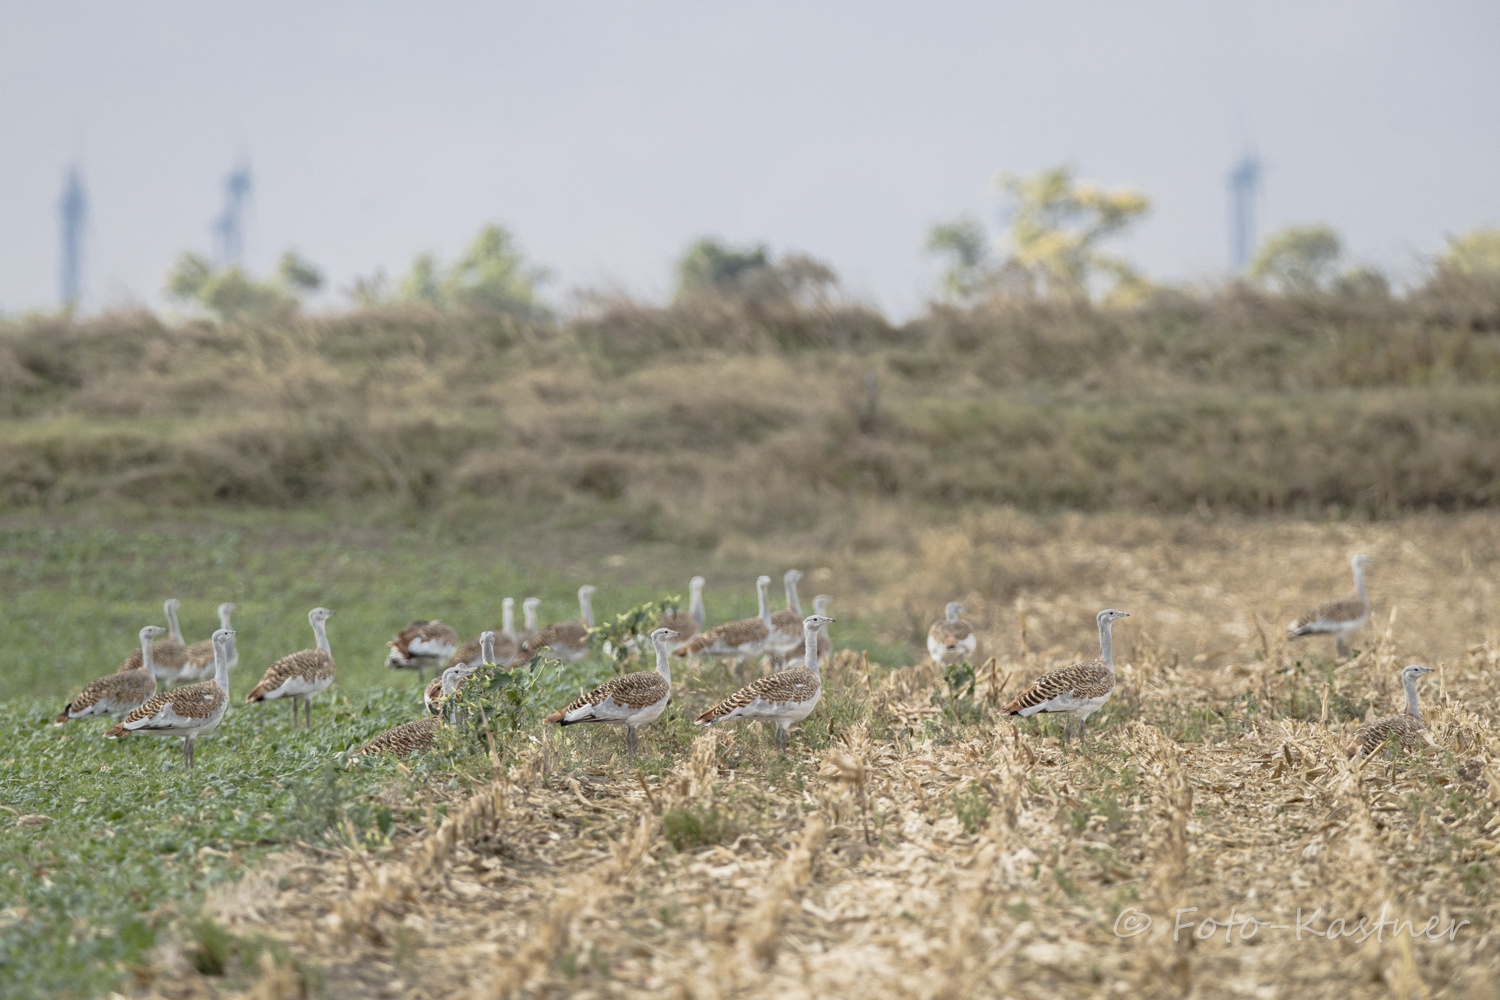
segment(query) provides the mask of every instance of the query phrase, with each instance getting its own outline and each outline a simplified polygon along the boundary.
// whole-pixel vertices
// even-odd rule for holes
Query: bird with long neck
[[[141,660],[135,668],[104,675],[89,684],[63,708],[54,720],[55,724],[62,725],[73,719],[102,715],[114,717],[127,714],[148,700],[156,693],[157,681],[154,669],[153,648],[156,637],[167,634],[160,626],[148,625],[141,629],[139,635]]]
[[[1355,554],[1350,561],[1355,587],[1355,594],[1341,599],[1326,602],[1306,612],[1287,626],[1288,639],[1314,635],[1334,635],[1336,640],[1336,655],[1341,659],[1348,655],[1347,641],[1350,636],[1364,626],[1368,619],[1370,607],[1365,578],[1365,570],[1370,560],[1366,554]]]
[[[153,672],[159,682],[170,683],[178,679],[187,662],[187,648],[182,639],[177,613],[180,603],[176,598],[168,598],[162,606],[169,626],[154,644]],[[119,665],[118,672],[139,669],[142,658],[142,650],[138,647]]]
[[[777,749],[783,754],[787,751],[790,726],[805,719],[813,710],[821,698],[822,688],[817,651],[818,635],[833,619],[815,614],[803,620],[804,665],[766,675],[752,682],[697,717],[696,722],[701,725],[711,725],[733,719],[757,719],[775,724]]]
[[[587,657],[590,652],[589,634],[594,625],[592,597],[596,589],[593,585],[583,585],[579,590],[580,620],[559,622],[545,627],[521,642],[517,651],[511,662],[518,665],[530,660],[534,655],[545,648],[551,656],[565,663],[577,662]]]
[[[763,575],[757,578],[756,584],[759,609],[758,617],[726,622],[697,634],[692,640],[679,646],[672,654],[681,657],[699,655],[732,658],[737,674],[741,658],[759,656],[765,649],[766,640],[772,630],[772,615],[769,607],[771,578]]]
[[[502,602],[502,629],[497,633],[491,631],[494,654],[509,663],[516,655],[519,647],[514,631],[514,600],[506,597]],[[466,642],[456,650],[446,664],[444,671],[435,678],[434,683],[439,682],[448,669],[459,666],[476,667],[482,665],[482,641],[480,636]]]
[[[703,597],[706,580],[701,576],[695,576],[690,579],[690,594],[688,615],[694,622],[698,630],[702,629],[706,622],[706,610]]]
[[[207,679],[212,676],[214,668],[214,648],[212,638],[192,644],[187,648],[185,665],[179,673],[178,679],[186,681]],[[226,602],[219,605],[217,611],[221,629],[232,631],[231,616],[238,608],[237,604]],[[237,649],[232,644],[229,665],[231,672],[237,665]]]
[[[945,618],[932,624],[929,630],[927,645],[930,657],[939,666],[943,667],[965,661],[973,662],[977,653],[977,636],[969,622],[962,619],[963,607],[959,602],[949,602],[945,608]]]
[[[817,639],[817,656],[820,665],[827,660],[831,652],[831,643],[826,624],[819,629]],[[826,618],[830,621],[834,620],[828,617],[834,598],[828,595],[817,595],[813,600],[814,614]],[[788,657],[783,669],[790,669],[805,665],[805,651],[794,654]]]
[[[282,657],[269,667],[258,684],[246,697],[248,704],[285,698],[291,701],[295,724],[297,720],[299,701],[306,706],[307,726],[311,725],[311,699],[329,687],[334,679],[336,668],[326,632],[326,621],[335,614],[329,609],[320,607],[310,610],[308,618],[315,636],[315,647]]]
[[[212,639],[215,649],[215,674],[212,680],[182,686],[156,694],[126,716],[120,723],[106,734],[109,738],[119,738],[130,733],[142,733],[166,737],[179,737],[183,738],[184,768],[193,768],[195,740],[212,732],[222,720],[228,706],[228,678],[230,649],[234,636],[233,630],[221,629],[215,632]]]
[[[1435,671],[1431,668],[1411,663],[1400,673],[1405,695],[1405,707],[1403,713],[1370,722],[1360,727],[1347,743],[1346,752],[1351,757],[1364,754],[1371,754],[1394,741],[1407,751],[1415,748],[1423,739],[1424,723],[1418,705],[1416,683],[1419,678]]]
[[[430,683],[424,694],[424,701],[429,712],[438,715],[449,698],[458,691],[475,672],[483,666],[493,666],[495,661],[496,632],[484,631],[479,638],[480,652],[474,663],[464,662],[451,665]]]
[[[534,597],[528,597],[523,602],[523,630],[518,637],[524,640],[535,634],[538,629],[538,611],[541,599]]]
[[[1002,710],[1003,714],[1026,717],[1041,713],[1071,713],[1079,719],[1079,740],[1081,745],[1086,735],[1086,721],[1089,715],[1101,708],[1113,692],[1116,678],[1112,653],[1112,622],[1129,615],[1124,612],[1106,608],[1096,616],[1099,633],[1100,657],[1096,660],[1080,663],[1046,672],[1024,689]],[[1064,745],[1068,740],[1068,733],[1064,729]]]
[[[772,631],[766,643],[766,651],[772,655],[774,670],[785,665],[787,655],[802,645],[802,623],[804,618],[798,594],[797,585],[803,575],[799,569],[789,569],[783,578],[786,607],[774,613],[772,617]]]
[[[630,673],[615,678],[583,695],[571,704],[547,717],[546,723],[564,726],[582,723],[617,723],[626,725],[628,751],[633,757],[637,751],[637,729],[661,716],[671,693],[671,674],[669,644],[675,635],[670,628],[657,628],[650,634],[656,656],[656,670]]]

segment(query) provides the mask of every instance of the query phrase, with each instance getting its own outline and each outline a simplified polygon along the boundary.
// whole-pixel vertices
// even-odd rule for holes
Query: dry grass
[[[891,671],[844,650],[830,670],[829,695],[780,762],[756,729],[711,731],[687,742],[684,714],[728,681],[712,671],[686,678],[677,705],[647,739],[639,767],[620,755],[618,734],[538,732],[514,765],[399,836],[389,851],[292,858],[212,904],[231,932],[280,938],[297,962],[262,960],[246,996],[295,997],[314,981],[331,996],[1015,996],[1496,996],[1500,806],[1500,657],[1487,578],[1500,532],[1492,517],[1434,517],[1358,527],[1117,517],[1042,519],[997,515],[895,536],[915,546],[860,560],[861,578],[835,554],[828,570],[861,614],[933,613],[947,596],[972,602],[996,663],[981,670],[973,702],[956,703],[932,666]],[[1089,649],[1091,611],[1107,602],[1133,612],[1120,628],[1121,689],[1100,718],[1087,754],[1060,747],[1057,723],[996,718],[993,707],[1026,678]],[[1288,646],[1275,625],[1304,603],[1347,588],[1343,559],[1355,546],[1372,552],[1377,613],[1352,661],[1331,665],[1317,646]],[[1342,741],[1364,718],[1398,708],[1397,670],[1414,659],[1438,667],[1421,692],[1435,747],[1421,755],[1350,762]],[[1394,936],[1327,939],[1330,920],[1370,926],[1385,918],[1460,927],[1451,941]],[[720,839],[673,848],[664,823],[687,808],[735,817]],[[241,995],[166,958],[151,995],[182,997]],[[1139,913],[1153,918],[1148,932],[1124,937]]]

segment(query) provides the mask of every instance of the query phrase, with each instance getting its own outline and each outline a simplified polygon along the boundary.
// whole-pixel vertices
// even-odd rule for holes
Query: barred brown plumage
[[[266,671],[261,680],[245,699],[250,703],[286,698],[292,702],[295,723],[298,712],[298,700],[306,705],[307,725],[311,724],[311,698],[330,686],[335,676],[336,668],[326,634],[326,621],[335,613],[328,609],[320,607],[310,610],[308,617],[315,635],[316,647],[288,655],[273,663]]]
[[[1394,740],[1406,751],[1418,746],[1424,739],[1425,726],[1419,711],[1416,690],[1416,679],[1435,671],[1430,668],[1412,663],[1403,669],[1401,676],[1405,697],[1405,708],[1402,714],[1375,720],[1362,726],[1354,733],[1346,747],[1346,753],[1351,757],[1375,752]]]
[[[1341,658],[1347,656],[1347,638],[1366,623],[1369,613],[1369,604],[1364,572],[1370,558],[1364,554],[1357,554],[1351,558],[1351,567],[1357,592],[1351,596],[1323,603],[1301,615],[1286,627],[1288,639],[1312,635],[1331,634],[1336,637],[1336,655]]]
[[[426,669],[438,669],[452,656],[459,646],[460,638],[456,630],[442,621],[418,619],[409,622],[387,645],[390,651],[387,658],[387,667],[399,670],[408,669],[417,671],[420,679],[424,678]]]
[[[158,626],[149,625],[142,628],[139,634],[141,658],[135,669],[117,671],[99,678],[89,684],[67,704],[54,720],[55,724],[60,725],[74,719],[95,715],[115,716],[129,713],[152,697],[157,687],[156,677],[150,666],[154,659],[154,639],[167,631]]]
[[[185,663],[179,674],[179,680],[202,680],[212,675],[214,667],[214,648],[212,638],[192,644],[186,648]],[[232,630],[231,614],[239,609],[236,604],[226,602],[219,605],[217,611],[221,629]],[[231,643],[229,666],[231,672],[237,665],[238,658],[237,647]]]
[[[174,598],[168,598],[163,605],[168,625],[163,637],[155,641],[153,649],[153,672],[160,682],[170,682],[177,680],[187,662],[187,647],[182,637],[177,617],[180,601]],[[117,672],[139,669],[142,662],[142,650],[138,647],[117,667]]]
[[[390,754],[401,756],[430,751],[435,747],[436,735],[442,723],[439,718],[431,717],[401,724],[380,734],[356,751],[356,755]]]
[[[927,645],[930,656],[938,666],[946,666],[966,660],[973,661],[977,653],[977,639],[970,624],[959,617],[963,611],[962,605],[957,602],[949,602],[945,608],[945,618],[932,624],[929,630]]]
[[[581,620],[558,622],[540,629],[520,643],[517,652],[510,662],[516,666],[528,661],[539,651],[547,648],[553,657],[564,662],[576,662],[586,657],[590,651],[588,637],[594,623],[591,599],[596,588],[591,585],[583,585],[578,592]]]
[[[666,645],[676,636],[672,629],[658,628],[650,634],[656,654],[656,670],[627,674],[613,679],[580,697],[567,707],[548,716],[544,722],[564,726],[581,723],[600,722],[623,723],[627,728],[627,749],[633,756],[636,752],[638,727],[659,718],[671,694],[670,656]]]
[[[520,649],[514,628],[514,599],[507,597],[502,600],[502,628],[497,632],[493,632],[495,662],[510,662]],[[481,665],[483,653],[481,637],[476,636],[459,647],[445,665],[445,669],[462,665],[474,667]]]
[[[1084,662],[1046,672],[1021,691],[1002,710],[1003,714],[1027,717],[1040,713],[1071,713],[1078,717],[1080,744],[1085,739],[1087,717],[1102,707],[1112,693],[1115,685],[1115,677],[1112,654],[1112,623],[1119,618],[1128,617],[1128,613],[1106,608],[1096,616],[1101,654],[1098,660]],[[1064,744],[1068,742],[1068,732],[1064,729]]]
[[[787,654],[801,647],[803,640],[803,615],[797,590],[797,584],[803,576],[800,570],[790,569],[784,575],[784,590],[787,606],[773,614],[771,620],[771,630],[766,642],[766,651],[772,655],[775,668],[784,667]]]
[[[761,719],[775,724],[777,749],[786,753],[789,726],[803,720],[813,711],[821,697],[822,689],[817,657],[817,636],[820,629],[835,620],[817,614],[804,618],[804,662],[812,665],[773,673],[758,679],[699,715],[695,721],[701,725],[709,725],[735,718]]]

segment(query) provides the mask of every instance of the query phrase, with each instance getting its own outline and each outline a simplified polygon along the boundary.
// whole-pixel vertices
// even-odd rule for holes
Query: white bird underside
[[[206,718],[186,717],[177,714],[169,703],[154,715],[132,722],[125,722],[122,727],[131,732],[170,737],[180,737],[188,735],[199,736],[204,735],[214,730],[222,719],[224,713],[220,712]]]
[[[754,720],[772,720],[790,725],[801,721],[810,715],[820,700],[821,687],[815,695],[804,701],[771,701],[758,697],[745,705],[737,707],[714,721],[719,722],[739,718]]]
[[[300,676],[294,675],[289,677],[277,688],[265,691],[262,696],[264,700],[274,700],[286,697],[312,697],[326,689],[330,686],[333,680],[332,676],[318,680],[309,680]]]
[[[584,705],[564,714],[562,722],[566,724],[593,722],[622,722],[634,725],[641,725],[656,720],[663,712],[668,699],[664,697],[660,701],[644,707],[633,708],[618,703],[610,696],[595,704]]]
[[[951,644],[946,644],[934,637],[929,637],[927,644],[928,651],[932,659],[942,665],[946,665],[972,659],[977,648],[977,636],[970,634],[967,638]]]
[[[1026,717],[1041,713],[1074,713],[1084,718],[1098,710],[1108,701],[1111,692],[1100,697],[1080,698],[1070,692],[1064,693],[1046,701],[1020,710],[1017,714]]]

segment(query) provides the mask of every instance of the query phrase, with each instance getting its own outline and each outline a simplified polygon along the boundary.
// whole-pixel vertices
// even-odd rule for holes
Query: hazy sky
[[[396,275],[423,249],[450,260],[484,222],[507,224],[529,256],[554,272],[547,297],[561,303],[574,287],[611,287],[655,297],[670,291],[672,260],[701,234],[807,252],[831,262],[853,293],[905,315],[932,294],[937,266],[921,249],[930,225],[969,212],[998,224],[995,172],[1071,163],[1083,177],[1142,187],[1155,209],[1121,245],[1154,278],[1209,279],[1228,270],[1226,172],[1249,143],[1265,161],[1260,231],[1295,222],[1329,222],[1342,233],[1353,257],[1411,276],[1450,234],[1500,220],[1500,2],[1119,2],[600,2],[596,3],[76,2],[5,0],[0,5],[0,312],[52,306],[58,298],[58,203],[66,166],[81,163],[91,207],[85,276],[88,308],[159,299],[163,273],[183,249],[208,250],[226,173],[244,156],[255,172],[247,263],[262,272],[289,246],[324,268],[336,290],[379,268]]]

